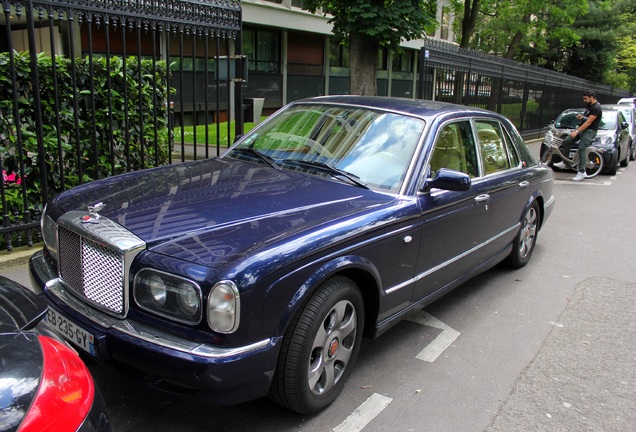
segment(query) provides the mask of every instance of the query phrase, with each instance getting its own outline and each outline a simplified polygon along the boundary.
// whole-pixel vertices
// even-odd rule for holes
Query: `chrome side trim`
[[[70,307],[77,313],[87,318],[105,329],[113,329],[132,337],[157,346],[211,359],[221,359],[247,353],[261,349],[271,344],[271,338],[259,341],[252,344],[239,347],[227,348],[221,348],[180,338],[147,325],[129,319],[119,320],[92,308],[77,299],[65,288],[58,278],[49,281],[46,285],[48,292]]]
[[[385,290],[385,294],[390,294],[408,286],[421,279],[443,268],[452,264],[457,261],[486,246],[512,231],[518,230],[521,224],[519,222],[506,230],[491,238],[472,248],[467,251],[448,260],[403,282]]]

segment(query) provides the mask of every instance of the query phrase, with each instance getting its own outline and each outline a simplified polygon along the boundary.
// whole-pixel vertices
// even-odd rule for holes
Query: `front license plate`
[[[46,317],[46,319],[63,337],[93,356],[95,356],[94,337],[93,335],[79,326],[69,320],[61,314],[49,306]]]

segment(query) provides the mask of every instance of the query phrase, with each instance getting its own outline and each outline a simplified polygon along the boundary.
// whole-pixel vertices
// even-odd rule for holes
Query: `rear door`
[[[512,241],[519,230],[521,217],[529,199],[531,174],[528,170],[524,169],[521,159],[509,135],[502,124],[494,119],[475,119],[474,124],[478,141],[479,152],[484,174],[483,192],[489,196],[490,217],[485,236],[485,245],[482,261],[486,261],[494,257],[505,249]]]

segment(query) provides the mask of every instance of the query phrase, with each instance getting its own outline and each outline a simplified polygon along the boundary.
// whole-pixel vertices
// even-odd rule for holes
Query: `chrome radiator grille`
[[[124,255],[103,245],[59,226],[59,266],[60,276],[64,283],[78,295],[85,298],[96,306],[121,316],[125,315],[125,274]]]

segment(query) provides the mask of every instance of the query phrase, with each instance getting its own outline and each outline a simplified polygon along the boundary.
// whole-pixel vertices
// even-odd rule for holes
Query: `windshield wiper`
[[[256,156],[260,160],[266,163],[277,170],[281,170],[281,168],[274,159],[255,149],[250,147],[237,147],[232,150],[233,153],[235,151],[247,154]]]
[[[335,177],[341,177],[346,179],[355,185],[362,188],[369,189],[367,185],[359,181],[359,177],[354,174],[329,165],[323,162],[313,161],[309,160],[291,159],[285,159],[277,162],[281,162],[291,164],[296,164],[320,169],[329,173]]]

